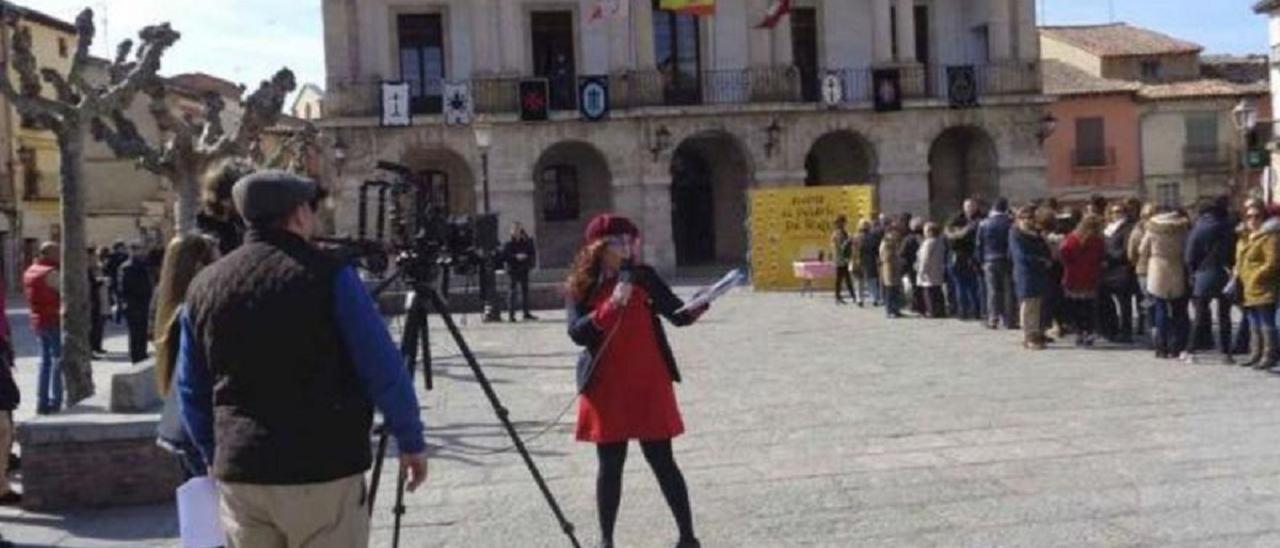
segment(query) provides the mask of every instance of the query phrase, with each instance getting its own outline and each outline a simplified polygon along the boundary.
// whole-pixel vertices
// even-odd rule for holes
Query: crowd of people
[[[989,329],[1022,329],[1024,348],[1040,351],[1058,339],[1072,338],[1077,347],[1092,347],[1101,339],[1120,345],[1145,344],[1160,358],[1192,361],[1195,354],[1217,350],[1225,363],[1237,363],[1235,355],[1248,354],[1239,364],[1280,373],[1280,338],[1277,334],[1277,303],[1280,299],[1280,210],[1251,198],[1236,211],[1226,196],[1202,199],[1192,211],[1146,204],[1133,198],[1113,202],[1097,195],[1080,207],[1067,208],[1050,198],[1013,209],[1005,198],[986,205],[975,199],[966,200],[961,211],[942,225],[908,214],[861,220],[851,231],[845,217],[836,218],[831,250],[839,273],[835,287],[836,302],[844,305],[846,293],[859,306],[883,306],[888,318],[901,318],[907,311],[923,317],[981,321]]]

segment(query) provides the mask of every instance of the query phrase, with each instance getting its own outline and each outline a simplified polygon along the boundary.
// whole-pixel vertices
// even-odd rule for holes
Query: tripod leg
[[[406,482],[406,475],[404,469],[401,467],[398,473],[395,506],[393,507],[394,523],[392,545],[393,548],[399,548],[402,518],[406,511],[403,501],[404,497]]]
[[[369,514],[372,515],[380,482],[380,478],[383,466],[388,440],[388,430],[384,427],[380,427],[378,430],[379,439],[371,477],[369,494],[367,500]]]
[[[431,354],[429,338],[429,319],[426,301],[420,304],[421,312],[421,316],[419,334],[421,342],[422,362],[425,389],[429,391],[433,390],[433,374]]]
[[[554,496],[508,416],[509,412],[502,404],[493,388],[440,297],[438,293],[431,291],[427,293],[433,306],[443,321],[460,351],[464,357],[503,426],[533,478],[562,529],[574,548],[581,548],[575,535],[573,524],[566,519]]]

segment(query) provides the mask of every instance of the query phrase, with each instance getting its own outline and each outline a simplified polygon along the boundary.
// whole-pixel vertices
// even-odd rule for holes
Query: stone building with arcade
[[[853,183],[875,185],[879,210],[945,217],[957,211],[966,195],[1024,200],[1045,195],[1046,98],[1042,92],[1034,0],[798,0],[774,28],[759,28],[769,0],[720,0],[713,16],[697,17],[658,10],[656,0],[626,0],[619,16],[594,17],[595,0],[323,0],[327,77],[323,126],[335,144],[338,231],[355,227],[357,190],[383,160],[406,164],[459,214],[491,209],[501,216],[502,231],[518,220],[539,239],[545,269],[568,266],[585,222],[596,212],[616,209],[642,224],[647,260],[664,269],[742,262],[747,252],[748,191],[758,188]],[[385,127],[382,116],[385,82],[408,83],[413,120],[407,127]],[[578,110],[580,82],[594,76],[608,77],[608,114],[593,122]],[[520,81],[545,79],[548,121],[521,121]],[[447,124],[445,90],[464,83],[474,116],[468,123]]]

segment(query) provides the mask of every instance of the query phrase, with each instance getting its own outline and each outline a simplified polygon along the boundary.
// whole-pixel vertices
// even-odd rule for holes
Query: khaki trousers
[[[8,411],[0,411],[0,496],[11,491],[8,473],[9,457],[12,445],[14,431],[12,417],[12,413]],[[0,363],[0,367],[5,367],[6,365]]]
[[[1042,298],[1028,298],[1021,301],[1020,315],[1025,341],[1034,343],[1043,340],[1044,335],[1041,322],[1042,302]]]
[[[365,503],[366,492],[363,473],[329,482],[299,485],[260,485],[219,482],[221,520],[226,534],[228,548],[349,548],[366,547],[369,541],[370,523]]]

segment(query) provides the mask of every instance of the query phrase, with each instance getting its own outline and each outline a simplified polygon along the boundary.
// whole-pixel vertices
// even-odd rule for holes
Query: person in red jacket
[[[1105,243],[1102,237],[1102,218],[1095,214],[1084,215],[1074,231],[1065,238],[1060,248],[1063,271],[1062,285],[1068,311],[1077,329],[1076,345],[1089,346],[1093,344],[1095,337],[1097,310],[1097,302],[1105,253]]]
[[[671,440],[685,431],[672,384],[681,378],[658,316],[678,326],[692,325],[706,310],[706,306],[686,311],[682,302],[652,268],[639,262],[639,229],[627,218],[605,214],[593,219],[587,227],[584,247],[579,253],[567,282],[569,334],[574,342],[586,348],[578,361],[577,378],[580,395],[576,439],[596,444],[599,463],[597,482],[597,502],[603,547],[613,547],[613,532],[621,497],[622,475],[629,442],[637,439],[677,523],[680,536],[677,548],[695,548],[700,546],[693,529],[690,502],[684,478],[673,457]]]
[[[63,398],[63,386],[60,368],[61,348],[60,311],[61,307],[60,288],[59,246],[52,242],[44,242],[39,249],[39,256],[23,274],[23,288],[30,307],[31,325],[40,342],[41,350],[41,363],[38,377],[37,410],[38,414],[50,414],[61,410]]]

